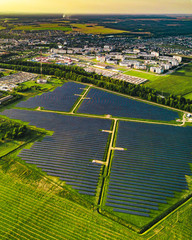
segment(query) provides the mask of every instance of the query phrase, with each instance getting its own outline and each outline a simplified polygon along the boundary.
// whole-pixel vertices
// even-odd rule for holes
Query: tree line
[[[8,139],[18,139],[25,136],[27,134],[28,130],[26,125],[22,124],[9,120],[1,119],[0,124],[0,134],[1,140]]]
[[[145,86],[146,85],[137,85],[115,79],[94,73],[86,72],[83,68],[76,66],[66,66],[54,64],[48,64],[44,63],[43,66],[43,74],[55,76],[60,78],[67,79],[84,83],[89,83],[102,88],[114,91],[143,99],[164,105],[183,110],[190,112],[192,112],[192,100],[186,99],[181,96],[172,95],[172,94],[166,96],[162,96],[155,90]],[[15,70],[36,73],[40,74],[40,63],[18,60],[12,60],[7,63],[0,63],[0,68],[7,68]]]

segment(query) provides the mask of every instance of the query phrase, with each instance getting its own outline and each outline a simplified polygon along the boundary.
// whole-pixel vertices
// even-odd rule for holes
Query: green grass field
[[[153,88],[159,91],[166,93],[178,95],[182,95],[182,96],[192,93],[192,63],[189,63],[191,64],[187,65],[173,73],[173,74],[160,77],[156,80],[155,81],[151,81],[145,84],[147,86],[151,88]]]
[[[128,234],[128,230],[120,225],[99,215],[95,209],[91,208],[86,208],[64,198],[60,197],[62,194],[63,188],[57,184],[57,180],[52,180],[43,175],[32,167],[28,168],[28,166],[9,158],[0,161],[0,200],[0,221],[3,225],[0,232],[1,239],[58,239],[107,239],[124,239],[124,233]]]
[[[118,30],[114,29],[106,28],[102,26],[99,26],[95,24],[71,24],[72,28],[73,26],[73,31],[77,31],[80,32],[87,34],[113,34],[128,33],[127,31]]]
[[[0,144],[0,157],[1,157],[7,154],[17,148],[23,143],[20,141],[7,140],[5,141],[1,141]]]
[[[39,94],[44,93],[42,92],[52,91],[57,87],[62,85],[65,82],[55,78],[51,78],[47,83],[43,84],[36,83],[36,81],[31,81],[25,82],[19,85],[21,86],[25,86],[30,88],[31,87],[40,87],[40,90],[35,90],[37,89],[30,90],[23,92],[18,92],[21,94],[25,97],[29,97]]]
[[[59,82],[53,82],[53,81],[43,84],[39,84],[34,81],[27,81],[29,82],[25,82],[21,84],[28,87],[36,86],[40,86],[41,88],[45,90],[49,90],[53,88],[53,87],[58,85],[62,82],[58,81]]]
[[[68,26],[61,26],[58,24],[41,24],[39,25],[29,25],[15,26],[13,30],[31,31],[37,31],[48,30],[52,30],[67,31],[65,32],[71,31],[71,28]]]
[[[158,75],[150,73],[140,71],[132,70],[127,70],[129,71],[125,71],[124,74],[126,74],[132,76],[143,78],[144,78],[151,81],[155,81],[161,79],[162,77]]]
[[[150,80],[149,81],[145,83],[145,86],[156,89],[157,91],[165,93],[184,96],[185,98],[192,99],[192,63],[191,63],[187,65],[178,70],[172,74],[168,75],[160,75],[139,71],[133,70],[129,70],[125,71],[125,68],[119,69],[124,71],[124,74],[144,78],[148,80]]]
[[[186,97],[184,98],[192,100],[192,92],[183,96]]]
[[[0,164],[0,221],[1,225],[0,234],[1,239],[12,240],[16,239],[21,240],[27,240],[32,239],[44,240],[83,239],[88,240],[93,239],[122,240],[120,239],[135,240],[157,240],[155,239],[164,240],[170,239],[185,240],[191,239],[192,229],[192,223],[191,219],[192,213],[192,200],[181,207],[144,235],[140,235],[117,223],[101,215],[94,209],[88,209],[64,198],[59,196],[60,187],[53,180],[45,178],[37,173],[33,169],[14,161],[6,165],[6,161],[1,159]]]

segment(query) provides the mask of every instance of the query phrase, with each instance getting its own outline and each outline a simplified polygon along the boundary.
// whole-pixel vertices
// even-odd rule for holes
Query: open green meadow
[[[28,88],[26,91],[22,91],[18,90],[19,94],[23,95],[23,97],[30,97],[39,94],[44,93],[42,92],[52,91],[57,87],[62,85],[63,83],[64,82],[60,80],[55,78],[50,78],[47,83],[41,84],[40,84],[33,80],[20,84],[21,87]]]
[[[1,157],[7,154],[20,146],[21,146],[22,142],[20,141],[6,140],[4,141],[0,141],[0,157]]]
[[[56,178],[50,178],[37,171],[33,168],[11,159],[10,158],[0,160],[1,169],[0,172],[0,183],[1,189],[0,194],[1,198],[0,205],[0,215],[1,229],[0,233],[1,239],[57,239],[107,239],[124,239],[124,234],[128,235],[129,233],[128,229],[98,214],[95,208],[86,208],[66,199],[65,197],[66,193],[66,185],[60,186]],[[130,237],[134,236],[130,239],[135,239],[136,235],[135,233],[130,233]]]
[[[184,96],[192,92],[192,73],[191,75],[192,69],[192,63],[191,63],[187,65],[186,65],[172,74],[164,76],[160,76],[157,80],[146,83],[145,85],[151,88],[153,88],[161,92],[177,95],[181,95]]]
[[[192,100],[192,92],[183,96],[186,97],[184,98]]]
[[[46,83],[41,84],[37,83],[35,82],[37,81],[30,81],[22,83],[21,85],[29,87],[33,87],[33,86],[37,87],[38,86],[42,88],[40,89],[48,90],[53,89],[51,88],[56,87],[62,84],[63,83],[59,80],[51,78],[53,79],[50,80]]]
[[[14,29],[13,30],[31,31],[35,31],[50,30],[68,31],[71,31],[71,28],[68,26],[63,26],[58,24],[54,24],[54,23],[52,24],[46,24],[32,25],[28,25],[14,26]]]
[[[132,70],[127,70],[129,71],[125,71],[124,74],[126,74],[132,76],[143,78],[144,78],[151,81],[155,81],[161,79],[162,77],[158,75],[150,73],[140,71]]]
[[[109,28],[105,28],[105,27],[94,24],[71,24],[72,28],[73,26],[73,31],[76,31],[81,32],[87,34],[113,34],[128,33],[127,31],[118,30]]]
[[[152,88],[164,94],[169,94],[180,95],[186,98],[191,99],[192,99],[192,73],[191,75],[192,69],[192,63],[189,64],[184,66],[180,69],[171,74],[165,75],[160,75],[134,70],[129,70],[125,71],[125,69],[119,69],[124,71],[124,74],[130,75],[132,76],[144,78],[148,80],[150,80],[144,84],[146,85],[144,86]]]

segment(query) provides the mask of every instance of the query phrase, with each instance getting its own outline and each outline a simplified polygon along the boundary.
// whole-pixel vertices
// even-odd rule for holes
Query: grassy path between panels
[[[82,113],[81,113],[63,112],[50,110],[38,109],[34,109],[20,108],[16,108],[14,109],[18,109],[30,111],[38,111],[45,112],[56,113],[66,115],[71,115],[79,117],[94,118],[100,119],[117,120],[121,121],[138,122],[142,123],[157,124],[163,125],[178,126],[182,126],[186,123],[184,122],[183,124],[183,118],[181,122],[177,123],[171,123],[162,121],[146,119],[139,119],[129,118],[117,117],[101,115],[86,114]]]
[[[79,99],[70,112],[72,114],[77,111],[78,107],[79,107],[81,102],[85,99],[85,97],[89,91],[92,85],[91,85],[87,87],[82,94]]]

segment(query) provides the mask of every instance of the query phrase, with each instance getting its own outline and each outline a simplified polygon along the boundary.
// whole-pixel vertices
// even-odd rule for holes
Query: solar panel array
[[[116,212],[120,212],[149,217],[151,210],[157,210],[160,203],[167,203],[166,197],[174,197],[174,191],[180,192],[189,188],[184,175],[192,175],[189,164],[192,162],[192,143],[191,139],[192,133],[192,128],[188,127],[180,127],[130,122],[120,122],[116,145],[118,147],[126,148],[128,150],[122,151],[115,150],[111,171],[110,180],[107,196],[106,206],[112,207]]]
[[[91,99],[85,99],[81,105],[77,112],[81,113],[85,113],[103,115],[107,114],[115,116],[124,117],[134,118],[147,119],[167,121],[176,120],[174,119],[178,118],[178,113],[174,111],[169,110],[145,103],[120,96],[107,92],[97,89],[91,89],[86,97]]]
[[[43,93],[42,95],[38,95],[30,98],[17,104],[16,107],[29,108],[43,107],[48,110],[63,111],[70,111],[73,106],[75,102],[79,97],[79,96],[73,94],[82,94],[84,87],[85,89],[85,85],[72,82],[68,82],[63,85],[64,86],[58,87],[54,90],[55,91]]]
[[[23,149],[19,155],[24,160],[28,163],[37,165],[39,167],[44,171],[53,176],[56,176],[63,180],[68,184],[72,185],[76,189],[82,194],[95,195],[95,191],[98,183],[99,176],[101,169],[101,165],[95,164],[90,161],[94,159],[103,160],[106,145],[109,133],[99,131],[102,129],[110,129],[111,124],[111,120],[96,119],[72,117],[54,113],[49,113],[13,109],[4,111],[3,114],[11,118],[20,119],[23,121],[28,122],[32,125],[54,131],[53,136],[46,136],[41,142],[37,142],[29,149]]]

